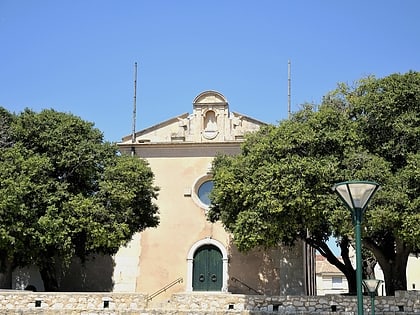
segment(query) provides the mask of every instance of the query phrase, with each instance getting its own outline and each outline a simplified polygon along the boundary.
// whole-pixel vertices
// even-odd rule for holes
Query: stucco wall
[[[160,223],[157,228],[149,229],[142,233],[139,276],[136,291],[152,293],[160,289],[171,282],[179,278],[184,278],[183,283],[172,288],[160,298],[166,298],[175,292],[184,292],[188,286],[187,279],[187,255],[191,247],[197,242],[206,238],[213,238],[226,246],[228,242],[228,237],[220,223],[212,223],[206,220],[205,211],[194,202],[192,196],[193,185],[196,179],[205,176],[212,158],[154,158],[148,160],[155,174],[155,184],[160,187],[159,197]]]
[[[135,284],[135,292],[145,292],[150,294],[165,288],[164,292],[156,298],[163,301],[170,298],[171,294],[190,291],[208,289],[238,293],[261,292],[265,294],[300,294],[304,292],[304,282],[305,270],[301,245],[290,251],[279,248],[266,251],[256,250],[246,254],[240,253],[232,244],[231,235],[225,230],[220,222],[212,223],[206,219],[206,206],[200,203],[196,193],[199,186],[205,179],[211,179],[211,162],[218,153],[229,154],[239,154],[243,137],[246,133],[258,130],[264,123],[245,115],[230,111],[227,100],[224,96],[216,91],[204,91],[193,100],[193,113],[180,115],[138,132],[131,136],[124,137],[119,146],[124,153],[134,152],[138,156],[147,160],[155,176],[155,184],[161,188],[157,202],[160,213],[160,223],[158,227],[145,230],[141,235],[138,246],[133,246],[131,250],[125,252],[126,257],[131,257],[138,262],[136,277],[131,277],[131,286]],[[222,286],[219,290],[219,267],[203,271],[210,260],[195,259],[195,253],[200,253],[200,246],[210,246],[213,255],[222,254]],[[118,279],[129,279],[121,268],[118,274],[114,274],[115,288],[125,289]],[[204,287],[210,282],[210,275],[217,285]],[[197,271],[194,286],[192,278],[193,269]],[[171,282],[176,282],[173,286],[166,288]]]
[[[234,293],[254,293],[250,289],[267,294],[303,294],[304,290],[303,265],[303,250],[300,244],[292,249],[255,250],[249,253],[240,253],[232,243],[230,234],[226,232],[220,222],[212,223],[207,220],[205,208],[201,207],[195,195],[197,181],[208,175],[213,157],[195,157],[148,158],[149,163],[155,175],[155,184],[160,187],[158,203],[160,211],[161,222],[157,228],[148,229],[141,234],[140,247],[140,259],[136,289],[137,292],[146,292],[151,294],[177,279],[182,278],[184,283],[178,283],[156,298],[164,301],[174,293],[185,292],[191,290],[191,269],[188,269],[187,255],[195,244],[206,239],[212,239],[220,243],[228,253],[228,269],[224,277],[228,284],[228,291]]]
[[[416,257],[416,255],[410,255],[408,261],[406,275],[407,273],[407,289],[410,290],[420,290],[420,257]]]
[[[113,276],[115,264],[113,257],[106,255],[93,255],[89,257],[83,265],[78,258],[74,258],[70,266],[68,271],[64,274],[59,271],[57,272],[61,291],[92,292],[108,292],[113,290],[114,286]],[[23,290],[29,285],[34,286],[37,291],[44,291],[44,286],[38,269],[34,266],[28,268],[16,269],[12,275],[12,288]]]
[[[255,294],[254,289],[266,295],[304,295],[303,249],[302,244],[298,242],[294,248],[281,247],[265,250],[254,250],[247,253],[240,253],[234,245],[230,245],[230,250],[231,258],[229,264],[229,273],[230,279],[229,292],[243,294]],[[246,287],[234,278],[243,281],[249,285],[252,289]]]

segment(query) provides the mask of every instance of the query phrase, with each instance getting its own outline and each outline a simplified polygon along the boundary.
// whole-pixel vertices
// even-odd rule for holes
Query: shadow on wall
[[[296,242],[295,246],[291,247],[279,247],[280,257],[280,295],[306,295],[305,288],[305,276],[307,268],[306,263],[304,259],[304,244],[301,242]]]
[[[114,283],[113,282],[114,261],[112,257],[108,255],[92,255],[83,265],[77,257],[73,261],[68,272],[61,280],[60,287],[60,291],[69,291],[92,292],[108,292],[112,291]]]
[[[76,292],[108,292],[112,291],[114,285],[113,280],[114,262],[112,257],[108,255],[95,255],[88,258],[84,264],[82,264],[79,258],[74,258],[66,275],[59,280],[61,292],[67,292],[71,291]],[[44,291],[43,283],[38,270],[36,267],[30,267],[15,270],[13,273],[13,279],[12,288],[24,290],[30,287],[35,289],[32,291]]]
[[[243,253],[239,252],[236,246],[231,243],[229,251],[230,252],[229,267],[229,277],[228,290],[232,293],[243,294],[288,295],[301,295],[305,294],[304,283],[304,272],[302,246],[299,242],[295,247],[287,248],[279,247],[266,250],[253,250],[247,253]]]

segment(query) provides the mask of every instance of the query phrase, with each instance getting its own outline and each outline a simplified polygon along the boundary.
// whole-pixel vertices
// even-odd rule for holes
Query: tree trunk
[[[342,271],[346,278],[348,283],[348,294],[351,295],[356,295],[357,293],[357,288],[356,273],[355,269],[351,266],[351,267],[345,265],[345,268],[339,270]],[[339,267],[337,266],[336,266],[337,268]]]
[[[348,284],[348,291],[349,295],[357,295],[357,291],[356,270],[354,269],[349,256],[349,251],[350,241],[347,237],[343,237],[341,240],[339,245],[340,247],[341,256],[344,264],[341,269],[339,266],[335,266],[340,269],[346,277]]]
[[[379,262],[380,265],[383,271],[385,283],[386,295],[395,295],[395,291],[400,291],[398,290],[404,291],[407,289],[406,266],[406,264],[403,264],[402,261],[404,258],[400,256],[395,257],[394,261],[391,260],[383,265],[383,261]]]
[[[395,295],[395,291],[403,291],[407,290],[407,284],[406,271],[408,259],[410,252],[409,248],[401,241],[397,240],[394,242],[395,246],[386,246],[383,248],[378,246],[368,238],[366,241],[366,245],[372,252],[376,258],[383,272],[385,283],[386,295],[392,296]],[[390,248],[395,248],[395,250],[390,250]]]
[[[356,272],[351,263],[349,256],[349,241],[347,238],[343,238],[340,243],[341,256],[343,261],[340,261],[329,248],[327,244],[323,242],[309,238],[307,238],[306,241],[309,245],[315,248],[320,254],[326,258],[328,262],[337,267],[345,276],[347,280],[348,284],[348,291],[349,295],[356,295],[357,289]]]
[[[39,268],[41,277],[43,281],[44,285],[45,291],[54,292],[59,290],[59,288],[56,270],[54,263],[49,265],[47,264]]]
[[[8,259],[7,258],[1,261],[0,276],[0,289],[12,289],[12,273],[13,269],[12,266],[12,262]]]
[[[398,267],[394,264],[392,265],[391,266],[391,272],[384,272],[385,287],[387,295],[395,295],[395,291],[399,291],[400,290],[405,291],[407,287],[406,271]]]

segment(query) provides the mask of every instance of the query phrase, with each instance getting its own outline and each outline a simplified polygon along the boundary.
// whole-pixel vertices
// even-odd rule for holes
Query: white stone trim
[[[212,238],[208,237],[197,242],[191,247],[188,253],[187,258],[187,275],[186,292],[192,292],[193,290],[192,284],[193,280],[193,260],[196,250],[202,246],[207,245],[213,245],[217,247],[221,251],[222,255],[222,277],[223,275],[222,283],[222,287],[221,292],[228,292],[228,253],[224,245],[220,242]]]

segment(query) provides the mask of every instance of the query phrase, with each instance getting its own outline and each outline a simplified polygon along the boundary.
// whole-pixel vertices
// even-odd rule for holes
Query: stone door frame
[[[226,249],[224,245],[218,241],[211,238],[205,238],[195,243],[190,249],[187,256],[187,275],[186,292],[193,292],[193,263],[194,255],[198,248],[204,245],[212,245],[216,247],[221,251],[222,255],[222,285],[221,292],[228,292],[228,254]]]

